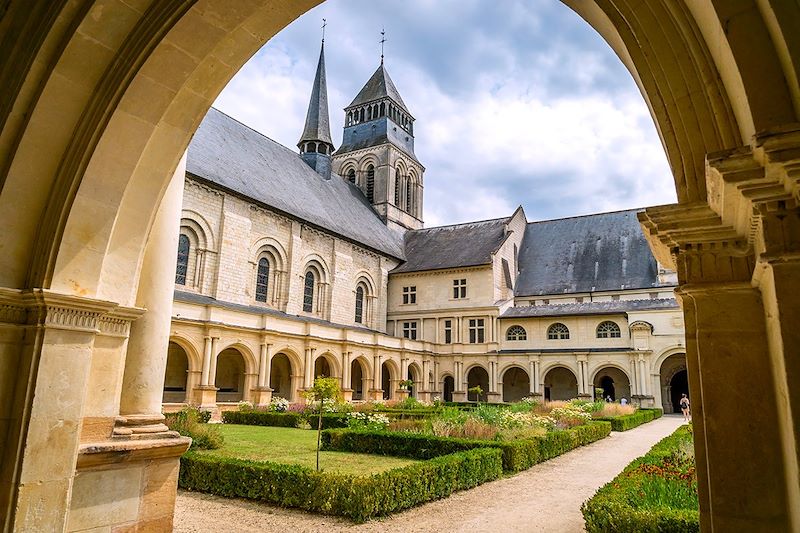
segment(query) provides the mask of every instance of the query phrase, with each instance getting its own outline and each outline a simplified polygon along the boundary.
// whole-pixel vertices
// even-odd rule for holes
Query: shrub
[[[636,409],[633,405],[624,405],[616,403],[604,403],[601,409],[593,412],[593,417],[598,418],[606,418],[625,415],[629,415],[635,413]]]
[[[426,461],[368,476],[357,476],[327,472],[318,472],[302,466],[240,460],[216,456],[188,453],[181,460],[179,486],[184,489],[201,491],[221,496],[246,498],[328,514],[345,516],[359,522],[412,507],[424,502],[445,497],[456,491],[466,489],[499,478],[502,474],[502,463],[499,450],[489,449],[476,449],[439,457]]]
[[[626,431],[653,420],[655,416],[656,409],[640,409],[632,414],[610,417],[597,418],[597,420],[605,420],[611,422],[613,431]]]
[[[187,407],[178,412],[165,416],[165,421],[170,430],[176,431],[181,435],[191,437],[192,439],[191,449],[216,449],[221,447],[224,442],[224,437],[220,431],[218,426],[208,424],[200,421],[202,417],[201,411],[193,407]]]
[[[280,397],[273,397],[268,407],[268,410],[276,412],[286,412],[289,407],[289,402],[287,399]]]
[[[616,533],[641,532],[699,532],[699,519],[697,489],[693,455],[691,451],[691,434],[688,426],[682,426],[676,432],[657,443],[648,453],[629,464],[622,473],[609,483],[599,489],[593,497],[583,504],[582,509],[587,531],[591,533],[608,532]]]
[[[389,418],[386,415],[378,413],[369,413],[353,412],[348,414],[347,423],[347,427],[354,429],[377,430],[386,429],[390,422]]]
[[[449,438],[404,432],[368,431],[324,431],[322,437],[323,449],[329,450],[406,457],[423,460],[462,451],[485,447],[498,448],[503,452],[503,469],[507,472],[517,472],[578,447],[608,436],[611,430],[610,424],[606,422],[597,422],[569,429],[550,432],[540,437],[507,441]]]
[[[387,428],[390,431],[401,431],[417,433],[425,433],[428,429],[428,422],[424,420],[412,419],[404,419],[395,419],[390,422]]]
[[[222,413],[222,419],[224,423],[264,426],[287,427],[297,427],[304,417],[300,414],[291,412],[279,413],[280,412],[257,411],[250,411],[246,412],[236,411],[226,411]]]

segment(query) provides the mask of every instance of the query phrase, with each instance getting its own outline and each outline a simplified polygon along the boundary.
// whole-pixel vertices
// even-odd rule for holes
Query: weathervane
[[[385,28],[382,28],[381,34],[382,38],[380,41],[381,47],[381,65],[383,65],[384,61],[384,43],[386,42],[385,33]]]
[[[322,42],[324,45],[325,33],[325,29],[327,25],[326,19],[324,18],[323,17],[322,32]]]

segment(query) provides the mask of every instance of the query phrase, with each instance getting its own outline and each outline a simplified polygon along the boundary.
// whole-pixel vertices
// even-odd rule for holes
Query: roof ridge
[[[507,216],[505,217],[499,217],[495,218],[476,221],[457,223],[438,226],[435,226],[413,230],[414,232],[418,232],[434,230],[447,228],[459,226],[465,226],[474,224],[478,224],[501,221],[502,220],[507,221],[512,217]]]
[[[528,225],[572,219],[596,217],[597,216],[629,212],[640,212],[647,208],[646,207],[641,207],[615,210],[597,213],[592,213],[580,215],[576,215],[533,221],[526,222]]]

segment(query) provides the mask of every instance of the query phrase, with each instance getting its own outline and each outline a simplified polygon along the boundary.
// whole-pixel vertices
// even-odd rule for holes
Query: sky
[[[337,148],[341,141],[345,108],[380,64],[380,29],[386,28],[385,65],[415,121],[415,153],[426,169],[424,176],[424,219],[426,227],[508,216],[521,204],[531,221],[677,202],[666,157],[647,106],[632,77],[605,41],[580,17],[557,0],[502,0],[502,10],[496,0],[328,0],[289,25],[252,57],[220,95],[213,106],[282,144],[294,148],[301,135],[319,53],[322,19],[327,19],[325,50],[332,137]]]

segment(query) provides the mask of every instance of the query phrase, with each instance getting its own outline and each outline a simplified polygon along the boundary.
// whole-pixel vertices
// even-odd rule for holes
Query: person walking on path
[[[680,400],[680,404],[681,410],[684,416],[685,421],[688,422],[690,421],[690,403],[687,396],[684,392]]]

